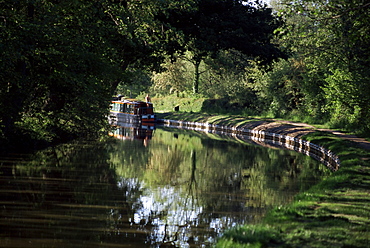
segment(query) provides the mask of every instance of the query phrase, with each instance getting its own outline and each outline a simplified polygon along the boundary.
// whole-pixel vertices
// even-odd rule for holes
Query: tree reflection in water
[[[156,243],[170,242],[180,247],[188,247],[192,241],[198,246],[212,243],[225,228],[240,224],[258,222],[267,209],[288,203],[298,191],[309,187],[324,174],[330,173],[326,168],[310,158],[291,151],[271,149],[257,146],[228,142],[211,138],[201,133],[179,130],[175,133],[158,128],[148,147],[125,141],[117,144],[118,153],[111,153],[111,160],[116,167],[117,174],[125,178],[137,178],[142,183],[141,188],[144,193],[140,196],[141,208],[136,214],[135,223],[142,223],[144,228],[150,227],[152,231],[151,242]]]
[[[0,242],[2,247],[124,247],[128,245],[132,247],[158,247],[165,245],[176,247],[205,247],[213,243],[224,229],[240,224],[258,222],[267,209],[288,203],[299,190],[307,188],[324,175],[330,173],[327,169],[313,160],[300,154],[284,150],[275,150],[223,140],[216,136],[210,138],[203,134],[178,130],[174,133],[164,129],[156,129],[152,139],[144,144],[143,140],[118,140],[97,143],[87,142],[75,142],[39,152],[32,157],[2,158],[0,179],[3,186],[0,192],[1,206],[1,229]]]

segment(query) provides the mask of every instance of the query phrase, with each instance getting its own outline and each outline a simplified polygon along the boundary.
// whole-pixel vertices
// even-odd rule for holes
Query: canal
[[[211,247],[225,229],[242,224],[258,223],[268,210],[289,203],[297,193],[308,188],[331,173],[325,166],[307,156],[288,150],[265,147],[238,141],[229,137],[193,131],[158,127],[154,130],[123,128],[115,131],[115,138],[102,142],[78,141],[46,149],[33,154],[12,154],[0,157],[0,247],[180,247]]]

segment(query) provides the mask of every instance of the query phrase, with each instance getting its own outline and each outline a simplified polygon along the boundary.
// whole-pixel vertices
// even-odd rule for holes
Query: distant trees
[[[192,9],[170,11],[159,18],[183,33],[184,49],[188,50],[187,56],[180,57],[186,66],[182,74],[174,74],[186,81],[187,92],[189,83],[193,79],[193,91],[206,97],[221,98],[240,103],[240,106],[274,116],[287,117],[298,117],[313,121],[327,122],[334,126],[344,127],[366,133],[370,130],[368,119],[370,118],[370,38],[369,34],[370,4],[360,0],[346,0],[326,1],[322,0],[296,1],[272,1],[273,10],[261,6],[249,5],[239,1],[213,1],[203,0]],[[244,55],[236,59],[234,51]],[[277,59],[282,56],[281,49],[287,56],[283,59]],[[186,60],[191,62],[195,68],[190,68]],[[195,72],[193,77],[189,78],[189,71]],[[232,69],[243,67],[237,71]]]
[[[213,56],[222,50],[235,49],[252,58],[258,58],[263,61],[270,62],[274,59],[282,55],[275,44],[272,43],[273,36],[273,32],[278,26],[277,19],[271,15],[271,9],[267,8],[257,2],[254,4],[243,1],[235,0],[202,0],[192,5],[192,8],[182,9],[169,9],[164,15],[159,15],[159,19],[170,26],[183,33],[183,48],[191,52],[191,56],[190,60],[194,66],[194,74],[193,93],[199,93],[200,67],[201,62],[208,56]]]

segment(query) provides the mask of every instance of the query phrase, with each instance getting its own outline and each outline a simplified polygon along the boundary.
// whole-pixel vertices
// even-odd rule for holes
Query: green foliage
[[[158,112],[173,112],[174,108],[178,106],[180,111],[183,112],[200,112],[204,104],[205,98],[194,98],[193,96],[189,97],[184,93],[180,93],[177,95],[168,95],[164,97],[152,97],[152,101],[155,107],[155,111]]]
[[[12,142],[27,134],[32,139],[51,141],[70,139],[79,136],[96,135],[107,123],[106,116],[109,106],[109,99],[120,83],[131,88],[131,92],[138,93],[147,89],[149,80],[142,74],[133,73],[155,67],[165,54],[164,49],[171,50],[170,37],[174,33],[172,29],[164,30],[154,17],[156,12],[163,12],[157,1],[131,1],[127,2],[106,0],[97,2],[82,0],[54,1],[1,1],[0,6],[2,13],[1,17],[0,82],[0,137]],[[127,93],[123,88],[117,90]]]
[[[349,1],[343,0],[331,2],[316,0],[309,1],[284,1],[277,3],[273,3],[276,13],[284,20],[284,26],[274,30],[278,37],[277,42],[288,50],[291,54],[289,59],[275,62],[270,67],[260,68],[251,66],[247,71],[252,73],[252,87],[257,97],[261,112],[273,117],[281,117],[304,121],[327,123],[331,126],[344,128],[361,133],[366,133],[369,129],[369,112],[370,80],[368,55],[370,51],[367,35],[369,17],[367,13],[370,6],[362,1]]]
[[[236,102],[244,102],[246,97],[250,91],[246,77],[246,70],[250,65],[250,58],[239,51],[232,49],[228,50],[222,50],[212,56],[207,57],[204,61],[204,65],[201,69],[202,74],[201,79],[202,83],[200,87],[202,94],[210,98],[229,98]]]
[[[150,92],[150,88],[152,84],[151,76],[149,72],[146,70],[130,68],[126,68],[125,74],[122,80],[118,85],[115,91],[114,95],[118,95],[118,94],[132,98],[139,98],[140,94],[144,94],[144,96],[140,96],[143,100],[148,91],[149,92]]]
[[[360,0],[352,1],[345,0],[329,1],[312,0],[308,1],[285,2],[285,6],[280,5],[280,12],[285,20],[286,27],[278,30],[282,36],[280,43],[290,49],[302,60],[305,69],[302,74],[303,101],[304,111],[309,114],[317,115],[318,119],[325,115],[333,124],[337,123],[349,129],[360,131],[369,130],[368,122],[364,120],[369,119],[369,84],[370,80],[369,73],[369,57],[370,49],[368,35],[370,27],[366,24],[370,21],[368,13],[369,5]]]
[[[108,108],[107,100],[110,95],[110,82],[117,79],[120,74],[116,65],[110,61],[112,48],[106,45],[112,38],[116,28],[107,21],[102,3],[94,3],[90,1],[71,1],[60,3],[47,3],[43,1],[25,1],[23,2],[9,2],[3,5],[4,19],[1,61],[0,65],[1,69],[0,76],[2,82],[0,91],[1,105],[0,117],[4,134],[8,137],[19,134],[21,129],[23,134],[29,133],[36,137],[50,141],[56,139],[68,139],[79,134],[87,135],[98,131],[102,127],[105,114]]]
[[[250,57],[260,57],[260,59],[268,62],[281,55],[275,44],[272,43],[273,31],[278,25],[277,21],[271,14],[271,10],[259,4],[255,5],[241,1],[219,0],[203,0],[198,2],[193,8],[187,9],[179,9],[169,10],[167,15],[164,14],[159,16],[160,20],[175,28],[183,33],[184,45],[184,49],[191,52],[191,56],[190,60],[194,67],[193,93],[199,93],[200,75],[201,75],[200,66],[202,61],[209,55],[213,55],[222,50],[235,49]]]
[[[280,117],[285,116],[288,112],[301,107],[303,86],[302,88],[302,66],[297,60],[291,59],[287,61],[283,60],[275,62],[272,66],[273,69],[258,79],[256,80],[255,87],[258,91],[258,95],[266,102],[270,105],[265,107],[275,116]]]
[[[150,91],[158,95],[162,95],[178,93],[183,92],[191,92],[191,83],[193,80],[192,65],[187,60],[181,59],[179,56],[174,62],[168,57],[162,65],[165,71],[158,73],[154,72],[152,77],[153,83],[152,87]]]
[[[365,133],[370,130],[370,86],[369,5],[361,0],[309,1],[285,1],[274,5],[276,13],[262,5],[229,0],[175,1],[142,0],[138,1],[117,1],[105,0],[97,2],[84,0],[54,1],[29,0],[25,1],[1,1],[0,6],[2,13],[0,19],[1,36],[0,57],[0,139],[17,140],[18,135],[50,141],[96,134],[104,127],[110,95],[114,93],[135,97],[146,92],[159,95],[176,94],[189,96],[190,92],[200,92],[202,96],[215,100],[215,111],[228,112],[241,111],[248,114],[264,113],[273,116],[297,116],[313,118],[322,122],[328,120],[331,125]],[[277,61],[270,67],[268,63],[282,56],[279,46],[292,54],[289,59]],[[188,108],[191,112],[202,108],[200,103],[197,108]]]
[[[204,104],[201,110],[211,113],[221,113],[247,111],[249,114],[256,113],[261,107],[259,100],[255,94],[254,86],[252,82],[254,81],[253,75],[258,72],[251,69],[255,62],[250,60],[247,56],[236,50],[229,50],[225,51],[220,51],[213,57],[209,56],[200,64],[199,69],[201,75],[200,80],[202,83],[199,88],[202,93],[201,97],[210,98],[208,102]],[[194,75],[194,69],[189,60],[191,53],[189,52],[184,56],[178,57],[178,60],[171,62],[169,59],[164,65],[166,71],[159,73],[155,73],[153,77],[153,86],[150,91],[158,95],[166,96],[170,93],[175,93],[179,96],[185,97],[183,95],[198,98],[191,94]]]
[[[253,247],[268,247],[271,243],[276,244],[281,243],[281,236],[278,230],[272,227],[268,226],[263,226],[256,225],[254,226],[243,226],[234,228],[227,231],[217,243],[216,247]]]

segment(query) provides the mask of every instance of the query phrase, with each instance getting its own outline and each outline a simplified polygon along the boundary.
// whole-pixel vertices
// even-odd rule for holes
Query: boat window
[[[129,113],[131,113],[131,107],[133,107],[129,104],[127,104],[127,108],[126,112]]]

